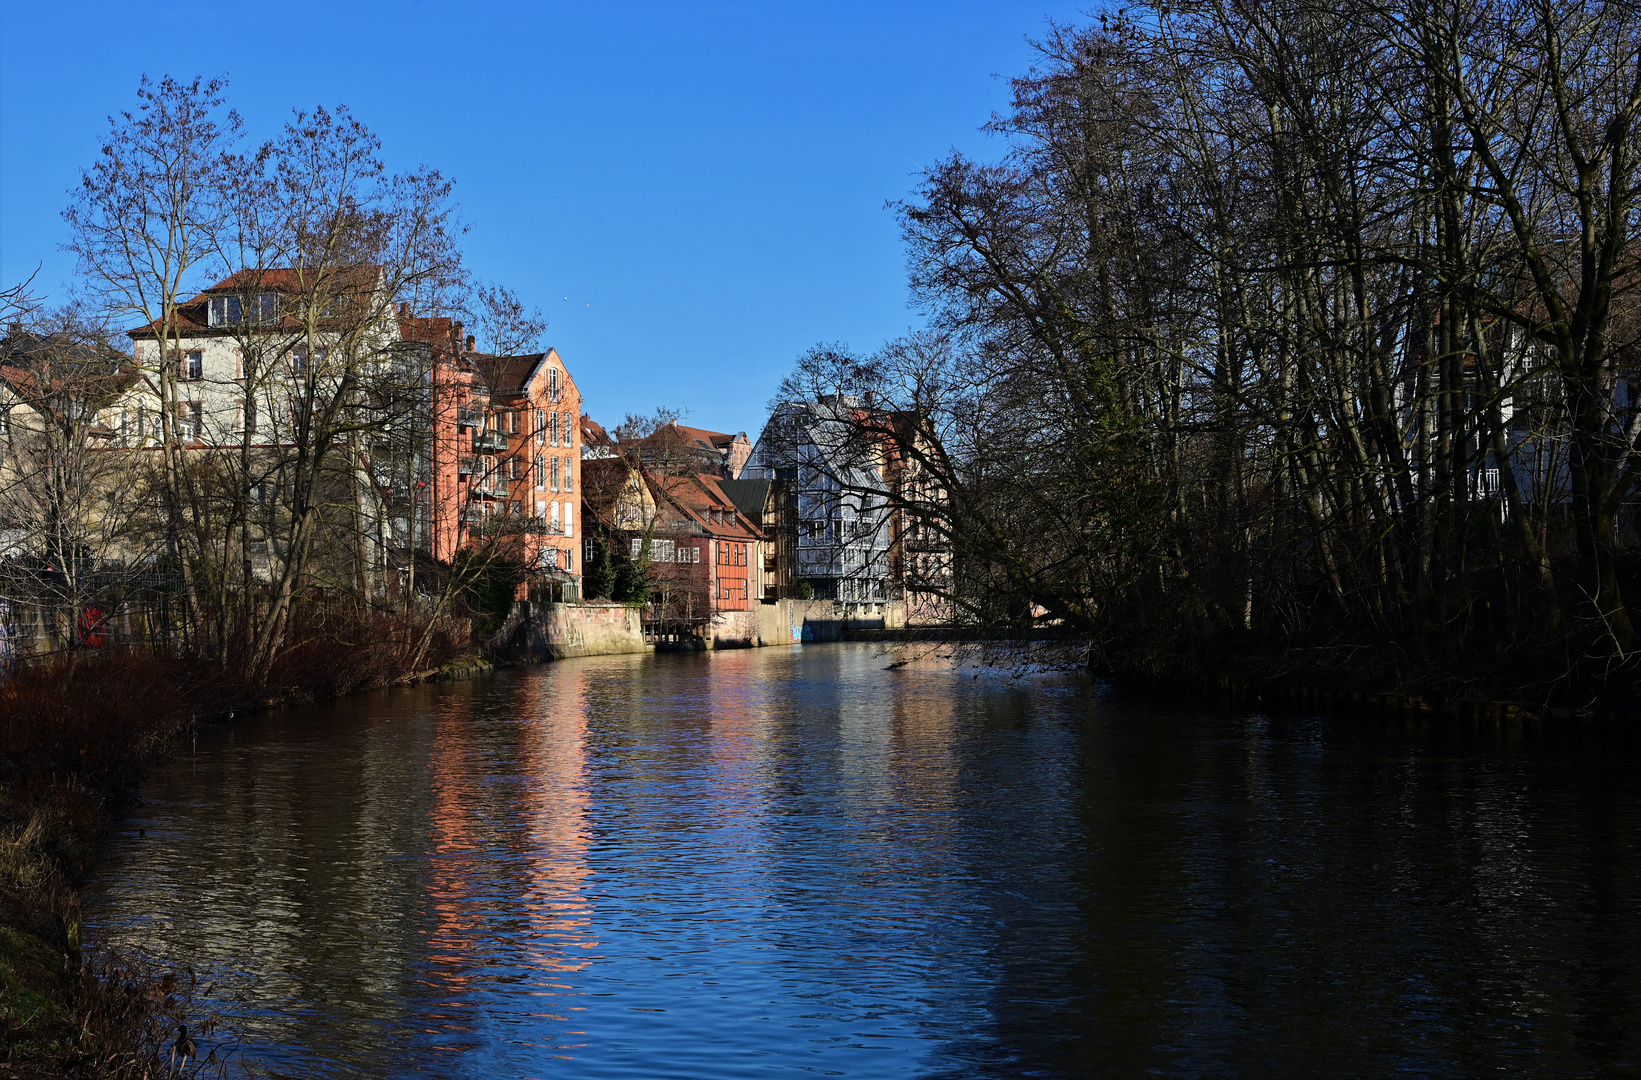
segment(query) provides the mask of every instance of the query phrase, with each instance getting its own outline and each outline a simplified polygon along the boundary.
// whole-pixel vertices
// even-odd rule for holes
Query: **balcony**
[[[533,517],[518,517],[503,514],[481,515],[468,519],[481,522],[479,532],[486,535],[546,535],[551,531],[541,519]]]
[[[498,476],[477,478],[472,482],[471,489],[473,493],[483,496],[504,499],[508,497],[509,491],[508,483],[505,479]]]
[[[501,432],[488,430],[478,431],[476,430],[473,435],[473,448],[476,452],[487,451],[496,451],[505,452],[508,447],[508,436]]]

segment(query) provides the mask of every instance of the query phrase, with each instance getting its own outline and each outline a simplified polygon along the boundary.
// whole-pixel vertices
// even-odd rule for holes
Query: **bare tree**
[[[914,290],[944,338],[940,348],[900,341],[869,357],[820,348],[801,358],[783,400],[851,402],[834,416],[863,447],[887,446],[939,505],[919,505],[882,479],[859,485],[925,521],[953,554],[951,591],[959,609],[993,624],[1053,620],[1092,637],[1126,665],[1169,671],[1256,660],[1269,673],[1349,665],[1361,678],[1511,679],[1550,691],[1586,669],[1563,658],[1583,653],[1598,673],[1633,656],[1636,637],[1621,584],[1634,541],[1638,371],[1636,109],[1641,107],[1641,26],[1631,5],[1472,1],[1442,6],[1195,1],[1079,25],[1050,25],[1035,69],[1013,80],[1013,107],[987,125],[1005,144],[994,163],[956,155],[929,168],[916,195],[900,206]]]
[[[138,108],[110,119],[110,132],[95,164],[84,171],[63,215],[72,233],[68,247],[79,259],[80,280],[94,302],[113,319],[136,320],[155,329],[159,347],[144,365],[158,392],[162,416],[178,409],[174,356],[182,330],[177,318],[178,307],[193,294],[200,265],[215,254],[225,213],[220,199],[225,161],[243,126],[236,112],[224,111],[226,80],[197,78],[185,84],[167,76],[156,85],[144,76],[138,90]],[[181,571],[190,629],[197,638],[203,624],[188,551],[195,515],[180,440],[173,425],[160,425],[164,466],[165,532],[170,555]]]
[[[45,311],[35,308],[27,321],[12,320],[0,354],[0,511],[4,539],[0,557],[0,577],[10,598],[36,607],[58,648],[103,643],[111,620],[142,574],[147,555],[140,513],[143,489],[116,443],[118,433],[108,425],[105,410],[136,378],[123,354],[111,348],[103,328],[85,321],[76,310]]]

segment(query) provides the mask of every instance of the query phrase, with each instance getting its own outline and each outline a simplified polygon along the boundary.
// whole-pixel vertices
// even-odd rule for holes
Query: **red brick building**
[[[647,566],[651,600],[645,611],[645,625],[657,640],[718,639],[727,614],[749,613],[758,602],[762,535],[756,522],[745,515],[721,485],[721,478],[710,473],[672,475],[660,473],[619,457],[586,462],[598,479],[589,481],[587,513],[597,515],[602,532],[633,561]]]
[[[503,544],[541,578],[560,585],[565,598],[579,597],[578,530],[581,477],[580,423],[581,395],[556,349],[517,357],[477,353],[469,336],[460,350],[443,348],[432,369],[432,457],[429,485],[431,554],[447,562],[462,548],[491,543]]]

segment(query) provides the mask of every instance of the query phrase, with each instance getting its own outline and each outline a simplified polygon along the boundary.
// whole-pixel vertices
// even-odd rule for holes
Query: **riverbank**
[[[0,688],[0,977],[0,1057],[11,1076],[136,1076],[164,1066],[163,1046],[181,1006],[175,983],[136,978],[133,971],[89,967],[81,963],[79,885],[110,817],[132,804],[141,765],[157,756],[189,724],[198,683],[187,665],[131,650],[109,656],[90,653],[65,654],[13,671]]]
[[[208,1023],[207,1004],[194,994],[191,971],[155,968],[139,959],[104,956],[86,963],[80,951],[80,888],[108,824],[138,803],[137,788],[145,766],[163,758],[195,726],[261,708],[314,701],[400,683],[484,673],[493,666],[442,641],[425,670],[402,674],[402,648],[390,642],[353,646],[317,641],[290,654],[266,683],[253,684],[210,662],[165,657],[140,649],[83,650],[47,656],[10,672],[0,687],[0,1076],[132,1078],[168,1075],[177,1025]]]

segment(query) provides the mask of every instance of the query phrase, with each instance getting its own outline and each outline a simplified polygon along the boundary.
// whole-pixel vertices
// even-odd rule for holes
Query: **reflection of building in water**
[[[740,790],[745,788],[745,770],[753,766],[761,751],[761,724],[769,715],[774,702],[768,695],[768,686],[748,679],[742,668],[751,666],[752,658],[749,654],[726,660],[717,667],[724,670],[734,665],[735,675],[727,677],[717,669],[706,687],[707,697],[703,711],[710,722],[711,754],[720,776]]]
[[[586,780],[587,736],[586,667],[565,665],[550,679],[533,679],[522,690],[514,716],[528,718],[519,774],[524,778],[522,816],[528,825],[524,858],[529,887],[523,899],[531,930],[526,953],[535,965],[543,970],[570,972],[586,969],[597,942],[590,938],[591,908],[580,886],[591,871],[587,861],[589,797]],[[564,990],[570,988],[548,980],[548,984]]]
[[[471,701],[454,703],[441,718],[434,742],[426,893],[432,917],[427,948],[427,984],[450,994],[438,1007],[473,1007],[478,1003],[460,998],[467,992],[494,988],[498,970],[518,969],[517,981],[558,995],[572,989],[565,977],[589,964],[591,909],[581,887],[588,874],[587,793],[584,781],[586,726],[582,672],[568,667],[549,678],[520,683],[511,699],[474,716]],[[430,1032],[465,1029],[461,1017],[426,1015]]]

